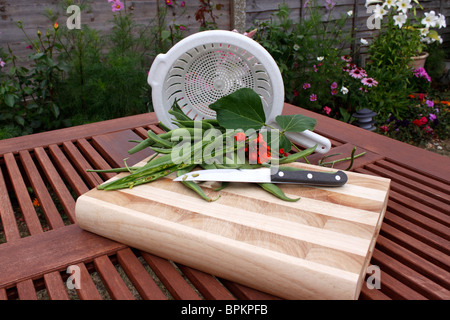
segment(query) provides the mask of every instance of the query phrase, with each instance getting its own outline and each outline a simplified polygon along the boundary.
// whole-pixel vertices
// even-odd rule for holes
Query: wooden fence
[[[58,23],[62,26],[66,25],[67,15],[62,9],[61,3],[65,1],[51,0],[0,0],[0,46],[6,48],[8,44],[18,57],[26,56],[30,51],[26,47],[26,37],[16,24],[19,19],[23,22],[24,29],[31,38],[35,38],[38,28],[43,32],[52,27],[50,21],[45,15],[46,10],[50,9],[54,13],[59,13]],[[269,19],[281,3],[286,3],[291,9],[291,18],[296,21],[305,17],[304,3],[308,0],[287,0],[283,1],[263,0],[214,0],[213,3],[220,6],[220,10],[214,9],[217,26],[221,29],[231,30],[236,27],[240,32],[251,28],[255,19],[260,20]],[[336,6],[333,11],[336,16],[352,11],[353,15],[347,27],[356,29],[356,37],[370,40],[376,33],[368,27],[367,22],[371,15],[364,6],[366,0],[334,0]],[[200,24],[194,17],[200,8],[200,0],[189,0],[183,1],[185,6],[181,7],[182,0],[173,0],[167,18],[169,24],[174,22],[187,26],[186,35],[199,31]],[[89,11],[82,12],[81,23],[105,32],[112,28],[113,13],[107,0],[92,0]],[[123,0],[126,11],[133,14],[135,20],[139,23],[148,23],[157,17],[157,12],[167,5],[165,0]],[[420,2],[426,10],[434,10],[450,17],[450,0],[421,0]],[[438,30],[444,39],[443,47],[450,51],[450,28]],[[74,0],[73,3],[82,3],[88,0]],[[319,4],[324,4],[326,0],[319,0]]]

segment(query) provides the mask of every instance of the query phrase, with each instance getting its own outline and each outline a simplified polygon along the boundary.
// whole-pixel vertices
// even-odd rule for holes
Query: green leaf
[[[313,130],[316,124],[316,120],[305,116],[300,114],[296,114],[294,115],[280,115],[276,117],[276,121],[280,127],[283,132],[301,132],[307,130]]]
[[[14,118],[16,122],[22,126],[24,126],[25,122],[24,118],[21,116],[15,116]]]
[[[6,93],[4,98],[5,100],[5,104],[11,107],[13,107],[15,104],[15,98],[13,94]]]
[[[217,119],[220,125],[221,126],[226,129],[239,129],[246,130],[251,129],[258,130],[265,125],[266,118],[260,96],[253,90],[249,88],[242,88],[229,95],[221,98],[209,106],[213,110],[217,112]]]

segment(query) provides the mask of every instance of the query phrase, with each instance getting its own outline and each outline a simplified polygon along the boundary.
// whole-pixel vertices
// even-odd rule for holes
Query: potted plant
[[[374,12],[375,19],[381,19],[381,29],[376,41],[388,43],[393,47],[397,47],[399,52],[395,52],[396,56],[401,56],[408,64],[412,68],[423,68],[428,54],[426,51],[427,45],[437,41],[442,43],[442,38],[434,28],[446,28],[446,23],[445,16],[441,14],[436,14],[435,11],[423,12],[423,8],[417,0],[392,0],[378,1],[370,0],[366,2],[366,6],[375,5]],[[373,61],[377,58],[372,56]]]

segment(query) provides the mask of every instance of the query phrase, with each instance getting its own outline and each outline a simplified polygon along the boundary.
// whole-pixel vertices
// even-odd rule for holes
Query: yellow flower
[[[38,37],[41,37],[41,32],[39,29],[37,32]]]
[[[58,23],[56,22],[55,21],[54,28],[56,31],[59,27]]]

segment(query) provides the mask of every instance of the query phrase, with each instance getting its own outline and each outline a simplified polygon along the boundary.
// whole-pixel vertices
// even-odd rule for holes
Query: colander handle
[[[156,86],[164,81],[164,77],[167,71],[163,69],[167,68],[167,64],[166,60],[166,54],[158,54],[154,60],[152,64],[149,72],[147,81],[151,87],[155,87]]]
[[[309,148],[314,146],[317,144],[316,150],[315,151],[319,153],[327,153],[331,148],[331,143],[328,139],[309,130],[306,130],[302,132],[291,133],[285,132],[286,136],[292,141],[305,147]]]

